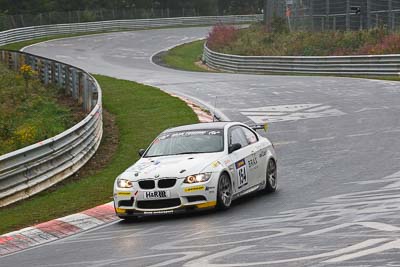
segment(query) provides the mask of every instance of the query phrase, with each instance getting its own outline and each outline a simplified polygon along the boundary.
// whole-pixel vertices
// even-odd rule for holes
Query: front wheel
[[[217,198],[217,209],[221,210],[225,210],[229,208],[231,204],[232,200],[232,185],[229,176],[225,173],[220,176],[218,183]]]
[[[266,183],[265,192],[269,193],[274,192],[276,191],[277,187],[277,168],[276,163],[274,159],[270,159],[268,162],[266,173]]]

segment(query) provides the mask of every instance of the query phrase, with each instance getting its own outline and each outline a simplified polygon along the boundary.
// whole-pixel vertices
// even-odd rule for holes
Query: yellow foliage
[[[20,72],[24,78],[25,79],[27,80],[32,78],[38,74],[37,72],[33,70],[31,66],[25,64],[20,67]]]
[[[36,135],[36,131],[34,127],[30,125],[20,125],[15,132],[15,137],[17,142],[22,144],[33,143],[35,140]]]

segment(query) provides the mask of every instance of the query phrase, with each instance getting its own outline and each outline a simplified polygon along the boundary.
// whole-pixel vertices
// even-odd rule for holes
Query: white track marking
[[[319,138],[311,139],[310,142],[315,142],[326,141],[333,140],[337,137],[326,137],[322,138]]]
[[[297,105],[284,105],[263,107],[257,108],[245,109],[240,111],[242,115],[246,116],[255,123],[260,124],[267,122],[269,123],[280,122],[295,121],[307,119],[311,119],[334,116],[340,116],[345,115],[345,113],[336,109],[335,109],[328,105],[316,104],[301,104]]]
[[[357,222],[353,223],[347,223],[339,225],[334,226],[320,230],[315,231],[305,234],[301,235],[304,236],[314,236],[319,235],[346,228],[351,227],[349,226],[359,225],[376,230],[394,232],[399,232],[400,228],[398,227],[383,223],[375,222]]]
[[[281,146],[286,145],[299,143],[296,141],[282,141],[280,142],[273,142],[275,146]]]
[[[351,137],[349,138],[357,137],[370,136],[376,133],[372,132],[367,132],[369,133],[365,133],[353,134],[345,136],[347,137]]]
[[[389,242],[374,248],[372,248],[349,254],[345,255],[339,257],[324,261],[326,263],[334,263],[346,261],[370,255],[379,253],[390,250],[396,249],[400,250],[400,240],[394,240],[396,241]]]
[[[278,264],[317,259],[331,257],[345,254],[353,252],[379,244],[389,240],[390,239],[384,238],[379,238],[377,239],[371,239],[348,247],[334,251],[319,254],[310,256],[278,260],[257,262],[244,263],[214,264],[210,263],[211,260],[224,256],[231,254],[237,253],[238,251],[242,251],[253,247],[254,246],[239,247],[232,249],[224,251],[195,260],[187,263],[183,266],[187,267],[204,266],[213,267],[217,267],[240,266],[263,266],[271,264]]]

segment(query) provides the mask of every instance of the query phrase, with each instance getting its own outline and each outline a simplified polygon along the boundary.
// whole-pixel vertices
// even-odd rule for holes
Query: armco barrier
[[[35,26],[9,30],[0,32],[0,46],[5,44],[33,39],[53,35],[70,34],[92,32],[113,31],[143,29],[148,28],[171,27],[192,26],[207,25],[211,25],[219,23],[239,24],[252,22],[262,20],[262,15],[234,15],[230,16],[218,16],[196,17],[167,18],[151,19],[125,20],[104,21],[96,22],[51,25]]]
[[[256,74],[263,73],[290,73],[319,74],[324,75],[328,74],[337,75],[362,75],[385,76],[396,76],[400,75],[400,54],[390,55],[340,56],[326,56],[328,57],[317,56],[243,56],[224,54],[213,51],[205,45],[204,47],[203,60],[209,67],[220,70],[239,73],[252,73]]]
[[[101,89],[96,80],[89,74],[82,70],[72,66],[48,59],[25,53],[12,51],[0,51],[0,60],[10,68],[17,70],[24,64],[30,65],[38,73],[41,80],[44,84],[53,84],[65,90],[65,94],[74,98],[88,114],[85,119],[68,130],[52,138],[16,151],[0,156],[0,207],[4,206],[33,195],[59,182],[73,174],[83,166],[95,153],[101,141],[103,131],[102,124],[102,96]]]
[[[40,78],[44,84],[53,83],[63,88],[66,93],[78,101],[89,115],[82,121],[70,129],[54,137],[34,145],[0,156],[0,207],[4,206],[33,195],[48,188],[71,175],[81,168],[92,156],[96,151],[100,143],[103,131],[102,126],[102,113],[101,90],[96,80],[89,74],[82,70],[66,64],[26,53],[0,50],[0,60],[14,70],[18,70],[22,64],[28,64],[40,74]],[[36,26],[9,30],[0,32],[0,46],[11,43],[29,40],[42,37],[67,34],[112,31],[170,27],[209,25],[220,23],[241,24],[262,20],[262,15],[237,15],[233,16],[217,16],[150,19],[106,21],[84,23],[64,24]]]

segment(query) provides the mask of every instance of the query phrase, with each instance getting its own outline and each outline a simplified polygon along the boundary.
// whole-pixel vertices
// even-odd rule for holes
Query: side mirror
[[[138,153],[141,158],[144,154],[146,150],[144,149],[140,149],[138,152]]]
[[[241,144],[237,143],[230,145],[228,149],[228,153],[230,154],[233,153],[233,152],[238,150],[242,148]]]

